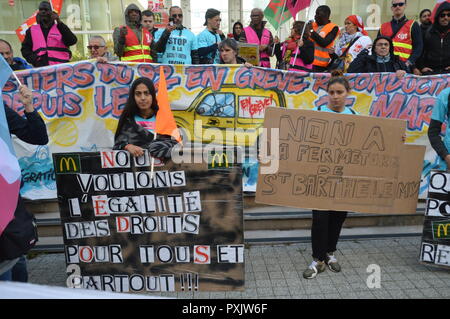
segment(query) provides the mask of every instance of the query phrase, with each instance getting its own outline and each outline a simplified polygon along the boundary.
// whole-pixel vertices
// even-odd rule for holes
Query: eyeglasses
[[[442,13],[438,16],[441,18],[447,17],[450,18],[450,13]]]
[[[99,46],[95,45],[93,46],[89,45],[86,47],[90,50],[95,49],[93,50],[98,50],[100,48],[106,47],[104,46]]]
[[[398,6],[401,7],[405,5],[405,3],[394,3],[396,4],[392,4],[393,9],[394,8]]]
[[[183,17],[183,14],[172,14],[172,18],[176,18],[179,17],[179,18]]]

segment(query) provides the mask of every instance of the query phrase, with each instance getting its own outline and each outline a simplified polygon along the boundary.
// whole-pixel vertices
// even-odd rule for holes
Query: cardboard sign
[[[420,257],[420,261],[425,264],[450,269],[450,197],[449,193],[450,189],[450,173],[443,171],[432,170],[430,176],[428,195],[424,223]]]
[[[242,169],[235,163],[227,169],[208,167],[207,163],[187,164],[176,164],[171,161],[155,168],[153,179],[150,172],[148,153],[137,159],[124,150],[80,153],[57,153],[53,154],[67,265],[79,272],[69,276],[68,286],[119,292],[207,291],[238,290],[244,289],[244,252],[243,229],[242,179]]]
[[[279,129],[279,136],[272,138],[269,133],[266,145],[270,145],[269,156],[262,154],[256,196],[256,201],[261,203],[324,210],[332,210],[371,213],[408,213],[415,212],[420,183],[421,169],[425,147],[404,145],[402,139],[406,125],[405,121],[354,115],[349,115],[307,110],[293,110],[274,108],[268,108],[265,117],[264,128],[270,133],[274,128]],[[278,161],[278,171],[264,174],[265,168],[271,165],[273,161]]]
[[[259,45],[255,44],[245,43],[240,43],[239,41],[239,56],[245,59],[246,62],[250,63],[254,66],[259,66],[260,59],[259,52]]]

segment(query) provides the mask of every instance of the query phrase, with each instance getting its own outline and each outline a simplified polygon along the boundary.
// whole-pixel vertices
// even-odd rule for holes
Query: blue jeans
[[[22,256],[16,264],[9,270],[1,275],[0,276],[0,281],[9,281],[24,282],[28,282],[28,276],[27,269],[26,260],[25,256]]]

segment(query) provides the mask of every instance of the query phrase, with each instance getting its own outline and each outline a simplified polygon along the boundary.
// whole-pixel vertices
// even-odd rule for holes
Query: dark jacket
[[[445,10],[450,10],[450,3],[444,1],[438,8],[435,16],[434,23],[426,32],[424,36],[425,42],[423,53],[417,64],[420,70],[426,67],[430,68],[434,71],[425,73],[423,74],[436,74],[449,73],[450,71],[446,71],[445,68],[450,66],[450,36],[449,27],[443,27],[439,25],[439,19],[438,17],[441,12]]]
[[[17,136],[18,138],[27,143],[37,145],[44,145],[48,143],[48,137],[45,123],[44,122],[37,111],[29,113],[25,112],[26,119],[22,117],[17,113],[10,108],[5,105],[5,111],[7,122],[9,127],[10,133]]]
[[[408,68],[403,61],[401,61],[397,55],[394,55],[392,42],[388,37],[379,36],[374,42],[372,48],[372,53],[370,56],[368,50],[364,49],[351,63],[347,71],[349,73],[366,73],[389,72],[395,72],[401,70],[408,71]],[[387,62],[381,63],[377,61],[377,56],[375,52],[375,46],[377,41],[382,38],[388,40],[390,43],[390,60]]]
[[[49,66],[48,56],[44,55],[38,58],[38,56],[32,51],[33,45],[33,40],[31,34],[31,28],[27,29],[24,41],[22,43],[21,51],[22,55],[27,61],[35,67]],[[63,44],[68,48],[73,45],[77,44],[77,38],[69,28],[68,26],[61,22],[57,23],[57,27],[62,36]],[[45,39],[47,39],[48,34],[51,28],[52,27],[45,28],[41,23],[41,28]]]
[[[14,57],[13,60],[13,64],[11,65],[10,66],[13,71],[17,71],[21,70],[30,69],[33,67],[27,63],[24,59],[18,57]]]
[[[126,145],[131,144],[147,149],[148,149],[151,155],[158,158],[170,158],[170,154],[171,148],[177,144],[177,141],[171,139],[170,135],[158,135],[155,140],[153,134],[136,123],[134,119],[127,118],[124,123],[120,131],[115,138],[115,141],[113,149],[119,150],[124,149]]]

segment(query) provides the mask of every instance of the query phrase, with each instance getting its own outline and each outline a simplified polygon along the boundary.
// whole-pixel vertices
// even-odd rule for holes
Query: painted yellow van
[[[248,89],[242,89],[237,87],[233,84],[226,84],[221,87],[220,91],[214,91],[210,88],[203,89],[193,101],[188,109],[181,111],[173,110],[174,117],[185,142],[200,143],[210,143],[227,145],[248,146],[255,145],[263,125],[265,110],[268,107],[286,107],[284,94],[280,90]]]

